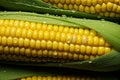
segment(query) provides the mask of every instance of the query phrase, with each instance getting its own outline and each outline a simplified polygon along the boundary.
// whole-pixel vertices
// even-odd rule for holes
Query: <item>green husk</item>
[[[75,17],[82,18],[97,19],[103,19],[111,21],[118,22],[120,21],[120,17],[118,18],[114,18],[99,16],[100,15],[89,14],[84,12],[69,10],[65,10],[54,7],[51,5],[42,1],[43,0],[1,0],[0,5],[1,6],[5,8],[7,10],[23,11],[27,11],[41,13],[47,13],[57,15],[63,15]]]
[[[88,80],[93,80],[94,77],[96,79],[94,80],[98,80],[97,78],[101,78],[99,80],[119,80],[119,77],[117,76],[117,72],[106,73],[96,72],[84,71],[80,70],[78,71],[77,69],[77,71],[73,69],[57,68],[51,68],[43,67],[45,68],[41,67],[36,67],[22,66],[8,65],[0,64],[0,80],[14,80],[19,79],[24,77],[37,76],[65,76],[72,77],[70,76],[78,77],[82,77],[80,78],[86,77],[91,78]],[[112,74],[114,73],[115,75]]]
[[[114,48],[114,50],[108,54],[102,56],[91,61],[79,61],[75,62],[59,63],[35,63],[19,62],[10,62],[0,61],[2,63],[15,64],[19,65],[23,65],[40,66],[44,66],[61,67],[65,67],[69,68],[82,69],[96,71],[110,71],[119,70],[120,68],[120,35],[119,37],[120,25],[118,24],[112,23],[112,22],[97,20],[83,19],[79,19],[67,17],[52,16],[47,14],[48,15],[39,14],[24,12],[0,12],[0,19],[11,19],[22,20],[34,22],[39,22],[43,23],[50,24],[62,25],[75,27],[80,28],[88,28],[92,29],[96,31],[102,36],[103,36],[108,43]]]

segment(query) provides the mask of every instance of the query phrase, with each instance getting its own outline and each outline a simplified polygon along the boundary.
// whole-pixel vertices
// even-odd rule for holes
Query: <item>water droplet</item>
[[[64,18],[68,17],[66,15],[62,15],[63,19]]]
[[[47,16],[49,16],[49,13],[44,14]]]
[[[46,24],[46,21],[43,21],[44,24]]]
[[[74,13],[77,11],[73,10],[71,11]]]
[[[91,61],[87,62],[91,64],[93,62]]]

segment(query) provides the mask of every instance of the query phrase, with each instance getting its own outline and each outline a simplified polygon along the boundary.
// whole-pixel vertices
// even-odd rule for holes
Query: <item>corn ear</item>
[[[57,68],[53,68],[43,67],[45,68],[41,67],[37,67],[21,66],[9,65],[9,68],[8,65],[2,64],[0,66],[0,79],[3,80],[26,80],[24,79],[31,80],[69,80],[67,79],[72,80],[119,80],[119,77],[117,75],[119,75],[115,72],[104,73],[84,71],[79,70],[77,71],[73,69]],[[113,75],[114,73],[115,75]],[[57,72],[56,70],[57,69]]]
[[[53,7],[55,6],[48,3],[46,2],[48,1],[40,0],[30,0],[32,1],[28,0],[21,1],[17,0],[1,0],[0,6],[4,7],[6,11],[7,10],[10,10],[23,11],[37,12],[40,13],[46,13],[58,15],[63,15],[76,17],[80,18],[84,18],[97,19],[103,19],[112,21],[117,22],[119,22],[120,20],[119,14],[120,13],[116,14],[117,17],[108,17],[110,14],[110,16],[114,16],[115,14],[112,12],[111,13],[109,12],[104,13],[100,12],[97,13],[99,14],[94,14],[83,12],[82,11],[70,10],[61,9],[56,7]],[[111,4],[115,4],[112,2],[108,1],[108,9],[112,10],[111,9],[112,7],[111,8]],[[102,5],[101,2],[99,1],[97,1],[100,2],[96,8],[98,8],[97,10],[102,9],[100,8],[99,7]],[[107,4],[103,2],[104,5],[103,6],[103,10],[105,5],[105,9],[106,9],[106,5],[104,4]],[[72,5],[76,5],[77,1],[75,2],[76,1],[72,2],[75,3]],[[88,6],[86,9],[86,11],[89,11],[88,7],[89,8]],[[115,6],[115,10],[112,11],[117,11],[116,7]],[[92,5],[92,10],[95,10],[94,9],[94,8]],[[118,8],[118,13],[119,11],[119,6]],[[97,3],[97,2],[96,0],[94,3],[93,1],[94,4],[95,2]],[[95,12],[93,11],[92,11],[92,13]],[[53,0],[52,0],[53,2],[55,1]],[[61,4],[60,1],[59,4]],[[118,6],[120,5],[118,4],[117,4]],[[109,5],[110,2],[110,7]],[[104,16],[101,15],[106,15]],[[63,1],[64,3],[64,0]],[[84,1],[83,2],[84,4]],[[5,4],[7,5],[4,5]]]
[[[119,53],[120,45],[120,36],[119,38],[120,25],[111,22],[105,21],[95,20],[83,19],[79,19],[67,17],[63,17],[53,16],[46,14],[48,15],[39,14],[24,12],[0,12],[0,19],[4,19],[19,20],[34,22],[42,23],[47,24],[59,25],[64,26],[70,26],[74,28],[86,28],[94,30],[101,36],[112,46],[113,50],[107,54],[104,55],[100,57],[96,58],[92,60],[79,61],[65,62],[60,63],[48,62],[44,64],[45,63],[37,62],[30,62],[32,63],[25,62],[21,62],[7,61],[1,60],[0,62],[2,63],[15,64],[20,65],[24,65],[41,66],[47,66],[62,67],[66,67],[70,68],[81,69],[97,71],[112,71],[120,69],[120,61],[119,57],[120,57]],[[104,66],[101,66],[102,65]]]

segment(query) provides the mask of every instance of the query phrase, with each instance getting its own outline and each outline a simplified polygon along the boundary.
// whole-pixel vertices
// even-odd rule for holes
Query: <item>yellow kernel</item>
[[[90,52],[94,55],[96,55],[98,52],[98,47],[92,47],[92,52]]]
[[[39,40],[43,40],[43,31],[41,29],[38,34],[39,38]]]
[[[113,12],[117,11],[117,7],[119,7],[115,4],[113,4],[112,10]]]
[[[9,36],[10,34],[10,27],[7,27],[5,31],[5,36]]]
[[[58,52],[58,57],[59,59],[63,57],[63,52]]]
[[[31,48],[35,48],[36,43],[35,40],[31,39],[30,42],[30,46]]]
[[[84,12],[84,10],[85,10],[83,5],[80,5],[79,7],[79,11]]]
[[[80,48],[80,53],[84,54],[86,50],[86,46],[85,45],[81,45]]]
[[[48,52],[49,51],[45,50],[43,52],[43,57],[47,57],[48,56]]]
[[[97,3],[98,0],[92,0],[92,5],[97,5],[98,1]]]
[[[110,11],[111,11],[113,7],[113,3],[109,2],[107,4],[107,10]]]
[[[26,38],[24,41],[24,47],[29,47],[30,43],[30,40]]]
[[[104,15],[104,16],[109,17],[109,12],[105,12]]]
[[[69,6],[69,10],[72,10],[73,9],[73,5],[71,4],[67,5]]]
[[[33,31],[29,29],[27,33],[27,38],[31,38],[33,33]]]
[[[23,23],[25,22],[21,20],[19,23],[20,28],[24,28],[25,23]]]
[[[91,0],[87,0],[87,1],[86,5],[89,6],[91,6],[92,2],[91,4]]]
[[[85,7],[85,12],[88,13],[90,13],[90,10],[88,6]]]
[[[8,37],[7,41],[7,45],[10,46],[12,46],[13,42],[11,37]]]
[[[35,47],[36,45],[36,49],[40,49],[40,44],[41,44],[39,40],[37,40],[36,43]]]
[[[20,48],[20,55],[24,55],[25,51],[25,48]]]
[[[13,26],[14,24],[14,20],[10,20],[9,22],[9,26]]]
[[[21,36],[21,32],[22,32],[20,28],[17,28],[16,31],[16,37],[20,37]]]
[[[15,36],[16,32],[16,28],[14,27],[12,27],[11,30],[10,34],[13,38]]]
[[[73,59],[73,54],[72,53],[68,53],[68,59],[71,60]]]
[[[83,35],[82,38],[82,44],[87,44],[88,40],[88,37],[85,35]]]
[[[99,43],[99,38],[97,36],[93,38],[94,40],[93,41],[93,45],[97,46]]]
[[[50,32],[50,37],[49,37],[51,41],[54,41],[55,36],[55,32],[53,31]]]
[[[89,30],[87,29],[84,30],[84,35],[87,35],[85,36],[89,35]]]
[[[88,60],[90,57],[88,55],[84,55],[84,60]]]
[[[18,43],[18,44],[21,48],[24,44],[24,42],[23,38],[19,38]]]
[[[92,36],[88,36],[88,45],[93,45],[93,37]]]
[[[36,29],[36,23],[32,22],[30,24],[30,29],[33,29],[31,30]]]
[[[69,51],[69,45],[65,43],[64,46],[64,51]]]
[[[42,50],[38,50],[40,51],[37,51],[37,55],[38,57],[42,57],[43,55]]]
[[[25,49],[25,55],[29,57],[30,55],[31,57],[31,51],[28,47],[28,49]]]
[[[0,25],[1,27],[4,23],[4,20],[0,20]]]
[[[111,49],[109,47],[105,47],[105,53],[107,53],[111,52]]]
[[[98,55],[103,55],[105,51],[105,48],[103,47],[99,47],[98,50]]]
[[[58,52],[56,51],[52,53],[52,58],[57,58],[58,56]]]
[[[87,0],[81,0],[81,4],[84,5],[88,4],[87,3]]]
[[[60,3],[58,3],[58,8],[63,8],[63,5]]]
[[[90,13],[92,13],[92,14],[96,13],[95,9],[92,5],[90,8]]]
[[[73,60],[78,60],[79,58],[78,54],[73,54]]]
[[[1,44],[5,46],[7,43],[7,38],[6,37],[2,37],[1,42]]]
[[[68,53],[67,52],[63,52],[63,57],[62,55],[63,59],[67,59],[68,57]]]
[[[60,41],[60,35],[61,37],[60,32],[57,32],[55,36],[55,40],[58,41]]]
[[[25,38],[27,35],[27,30],[26,29],[22,29],[22,33],[21,31],[22,36],[21,37]]]
[[[99,40],[99,44],[100,46],[104,46],[105,42],[105,40],[101,37]]]
[[[37,39],[38,37],[38,31],[36,30],[34,30],[32,35],[33,39]]]
[[[92,50],[92,47],[90,46],[86,46],[86,54],[91,54]]]
[[[97,32],[93,30],[90,30],[90,31],[89,35],[92,36],[96,36]]]
[[[48,25],[47,30],[49,31],[53,30],[53,25],[49,24]]]
[[[31,80],[32,79],[33,80],[37,80],[37,76],[32,76]]]
[[[57,32],[58,31],[60,27],[56,26],[58,25],[53,25],[53,31]]]
[[[54,41],[53,44],[53,50],[57,50],[58,46],[58,42]]]
[[[19,55],[19,51],[20,52],[18,47],[14,48],[14,53],[17,55]]]
[[[58,45],[58,50],[61,50],[59,51],[63,50],[63,48],[64,44],[61,42],[59,42]]]
[[[0,35],[0,45],[2,41],[1,39],[2,39]]]
[[[118,5],[117,10],[117,11],[115,12],[120,13],[120,5],[119,7]]]
[[[50,32],[46,31],[44,33],[44,40],[49,40],[49,33]]]
[[[64,30],[62,32],[68,33],[69,31],[69,27],[64,27]]]
[[[3,46],[0,46],[0,54],[2,54],[4,49]]]
[[[96,12],[100,13],[99,12],[101,11],[101,7],[98,3],[95,7]]]
[[[3,36],[4,36],[5,32],[5,27],[1,27],[0,31],[0,35]]]
[[[69,5],[65,4],[63,5],[65,10],[68,10],[68,6]]]
[[[70,52],[73,52],[75,48],[76,47],[72,44],[70,44]]]
[[[79,6],[75,4],[74,3],[74,8],[75,10],[79,10]]]
[[[50,48],[51,50],[53,45],[52,41],[48,41],[47,43],[47,47],[48,51]]]
[[[47,30],[47,24],[43,24],[42,26],[42,30],[45,31]]]
[[[107,8],[107,6],[104,2],[101,7],[101,11],[104,11],[105,12]]]
[[[14,52],[14,47],[10,47],[9,52],[10,50],[10,54],[13,54]]]
[[[75,45],[75,51],[76,53],[80,52],[80,46],[79,45]]]
[[[59,26],[59,29],[58,27],[59,32],[63,32],[64,28],[64,26]]]
[[[72,39],[72,34],[70,33],[69,32],[66,36],[66,41],[67,43],[71,43]]]
[[[41,23],[37,23],[36,28],[37,30],[41,30],[42,24]]]
[[[81,35],[77,35],[77,39],[76,42],[77,44],[81,44],[82,43],[82,39]]]
[[[65,3],[65,0],[60,0],[60,3]]]
[[[61,33],[61,37],[60,35],[61,39],[61,41],[64,42],[66,41],[66,37],[67,37],[66,33]]]
[[[41,43],[41,47],[42,49],[46,49],[47,43],[45,40],[42,40]]]
[[[14,26],[17,27],[19,26],[19,21],[17,20],[14,21]]]
[[[25,25],[24,25],[26,29],[29,29],[30,25],[30,22],[25,22]]]
[[[4,48],[4,52],[5,54],[9,54],[9,47],[7,46],[5,47]]]

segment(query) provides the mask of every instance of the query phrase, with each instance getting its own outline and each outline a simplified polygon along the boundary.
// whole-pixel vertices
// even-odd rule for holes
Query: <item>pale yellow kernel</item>
[[[22,47],[24,44],[24,39],[23,38],[19,38],[18,43],[19,47]]]
[[[40,51],[37,51],[37,57],[42,57],[43,55],[42,50],[38,50]]]
[[[109,17],[109,12],[105,12],[104,15],[104,16]]]
[[[36,30],[34,30],[32,36],[33,39],[38,39],[38,31]]]
[[[27,38],[31,38],[33,33],[33,31],[29,29],[27,33]]]
[[[64,47],[64,51],[69,51],[69,44],[66,44],[65,42]]]
[[[43,40],[43,36],[44,34],[42,30],[41,30],[38,32],[39,40]]]
[[[107,6],[104,2],[101,7],[101,11],[105,12],[107,10]]]
[[[88,37],[85,35],[83,35],[82,38],[82,44],[87,44],[88,42]]]
[[[88,29],[85,29],[83,34],[85,35],[89,35],[89,33],[90,33]]]
[[[53,44],[53,48],[52,46],[53,50],[57,50],[58,48],[58,42],[54,41]]]
[[[68,33],[66,36],[66,41],[67,43],[71,43],[73,37],[71,33]]]
[[[70,29],[69,27],[69,32],[72,33],[76,32],[75,31],[75,29],[71,27]]]
[[[68,51],[73,52],[75,51],[75,47],[74,44],[70,44],[70,50]]]
[[[55,50],[52,54],[52,58],[57,58],[58,56],[58,52],[56,51]]]
[[[90,46],[86,46],[86,54],[89,54],[90,55],[92,51],[92,47]]]
[[[76,53],[80,52],[80,46],[79,45],[75,45],[75,51]]]
[[[90,13],[92,13],[92,14],[96,13],[95,9],[92,5],[90,8]]]
[[[47,24],[43,24],[42,26],[42,30],[45,31],[47,30]]]
[[[19,25],[19,20],[15,20],[14,23],[14,27],[18,27]]]
[[[93,38],[93,45],[97,46],[99,43],[99,38],[97,36]]]
[[[5,47],[4,48],[4,54],[9,54],[9,47],[7,46]]]
[[[64,26],[59,26],[59,29],[58,27],[59,32],[63,32],[64,28]]]
[[[69,31],[69,27],[64,27],[64,30],[62,32],[68,33]]]
[[[77,44],[81,44],[82,43],[82,39],[81,35],[77,35],[77,39],[76,42]]]
[[[4,20],[0,20],[0,26],[2,26],[4,22]]]
[[[49,37],[51,41],[54,41],[55,36],[55,32],[54,31],[50,31],[50,37]]]
[[[75,10],[79,10],[79,6],[75,4],[74,3],[74,8]]]
[[[29,56],[27,57],[31,56],[31,51],[28,47],[28,49],[25,49],[25,56]]]
[[[10,34],[10,27],[7,27],[5,31],[5,36],[9,36]]]
[[[90,13],[90,8],[87,6],[85,6],[85,11],[86,13]]]
[[[8,26],[9,22],[9,20],[4,20],[3,26],[6,26],[4,27]]]
[[[10,20],[9,22],[9,26],[14,26],[14,20]]]
[[[69,5],[65,4],[63,5],[65,10],[68,10],[68,6]]]
[[[73,5],[71,4],[67,5],[69,6],[69,10],[73,10]]]
[[[72,41],[70,42],[75,43],[76,43],[77,35],[78,34],[73,34],[72,37]]]
[[[88,4],[87,3],[87,0],[81,0],[81,4],[84,5]]]
[[[30,25],[30,22],[25,22],[24,28],[25,27],[27,29],[29,29]]]
[[[30,43],[30,40],[26,38],[24,41],[24,47],[29,47]]]
[[[73,54],[73,60],[78,60],[79,58],[78,54]]]
[[[7,42],[7,38],[6,37],[2,37],[1,40],[1,44],[4,46],[6,46]]]
[[[35,48],[36,43],[35,40],[31,39],[30,42],[30,46],[31,48]]]
[[[45,50],[43,52],[43,57],[47,57],[48,56],[48,52],[49,51]]]
[[[53,30],[53,25],[49,24],[48,25],[47,30],[49,31]]]
[[[117,10],[118,5],[114,4],[113,3],[112,11],[114,12],[118,11]]]
[[[92,51],[91,54],[96,55],[98,52],[98,47],[92,47]]]
[[[5,32],[5,27],[1,27],[0,31],[0,35],[3,36],[4,36]]]
[[[84,10],[85,10],[83,5],[80,5],[79,7],[79,11],[84,12]]]
[[[25,48],[20,48],[20,55],[24,55],[25,51]]]
[[[101,5],[97,4],[95,7],[96,12],[99,12],[97,13],[101,12]]]
[[[120,13],[120,5],[119,7],[118,5],[117,10],[117,11],[115,12]]]
[[[2,54],[4,49],[3,46],[0,46],[0,54]]]
[[[15,49],[14,47],[14,53],[17,55],[19,55],[19,51],[20,53],[19,48],[20,47],[16,47]]]
[[[48,41],[47,44],[47,48],[48,50],[52,49],[53,44],[52,41]]]
[[[16,31],[16,37],[21,37],[21,32],[22,32],[20,28],[17,28]]]
[[[88,55],[84,55],[84,60],[89,60],[90,57]]]
[[[22,29],[21,36],[21,37],[25,38],[27,35],[27,30],[26,29]]]
[[[14,27],[12,27],[11,30],[10,34],[13,38],[15,36],[16,32],[16,28]]]
[[[61,38],[60,32],[57,32],[55,36],[55,40],[58,41],[60,41],[60,36]]]
[[[89,6],[91,6],[92,5],[91,0],[87,0],[87,1],[86,5]]]
[[[34,30],[35,28],[36,30],[36,23],[32,22],[30,24],[30,29]]]
[[[84,54],[86,50],[86,46],[85,45],[81,45],[80,48],[80,53]]]
[[[92,5],[97,5],[98,1],[97,3],[98,0],[92,0]]]
[[[61,42],[59,42],[58,45],[58,50],[61,50],[59,51],[63,50],[64,44]]]
[[[61,37],[60,35],[61,39],[60,41],[65,42],[66,41],[66,37],[67,37],[66,33],[61,33]]]
[[[42,40],[41,43],[41,47],[42,49],[46,49],[47,43],[45,40]]]
[[[68,52],[63,52],[63,56],[62,57],[63,59],[67,59],[68,57]]]
[[[105,53],[107,53],[111,52],[111,48],[107,47],[105,47]]]
[[[107,10],[110,11],[111,11],[113,7],[113,3],[109,2],[107,4]]]
[[[10,50],[10,54],[13,54],[14,52],[14,47],[10,47],[9,52]]]
[[[63,4],[59,3],[58,4],[58,8],[63,8]]]
[[[60,28],[56,25],[53,25],[53,31],[57,32],[59,29]]]
[[[50,32],[46,31],[44,33],[44,40],[49,40],[49,33]]]
[[[105,48],[103,47],[99,47],[98,50],[98,55],[103,55],[105,52]]]
[[[38,30],[40,30],[42,28],[42,24],[41,23],[37,23],[36,28]]]
[[[20,22],[19,20],[19,24],[20,28],[24,28],[25,22],[21,20]]]

